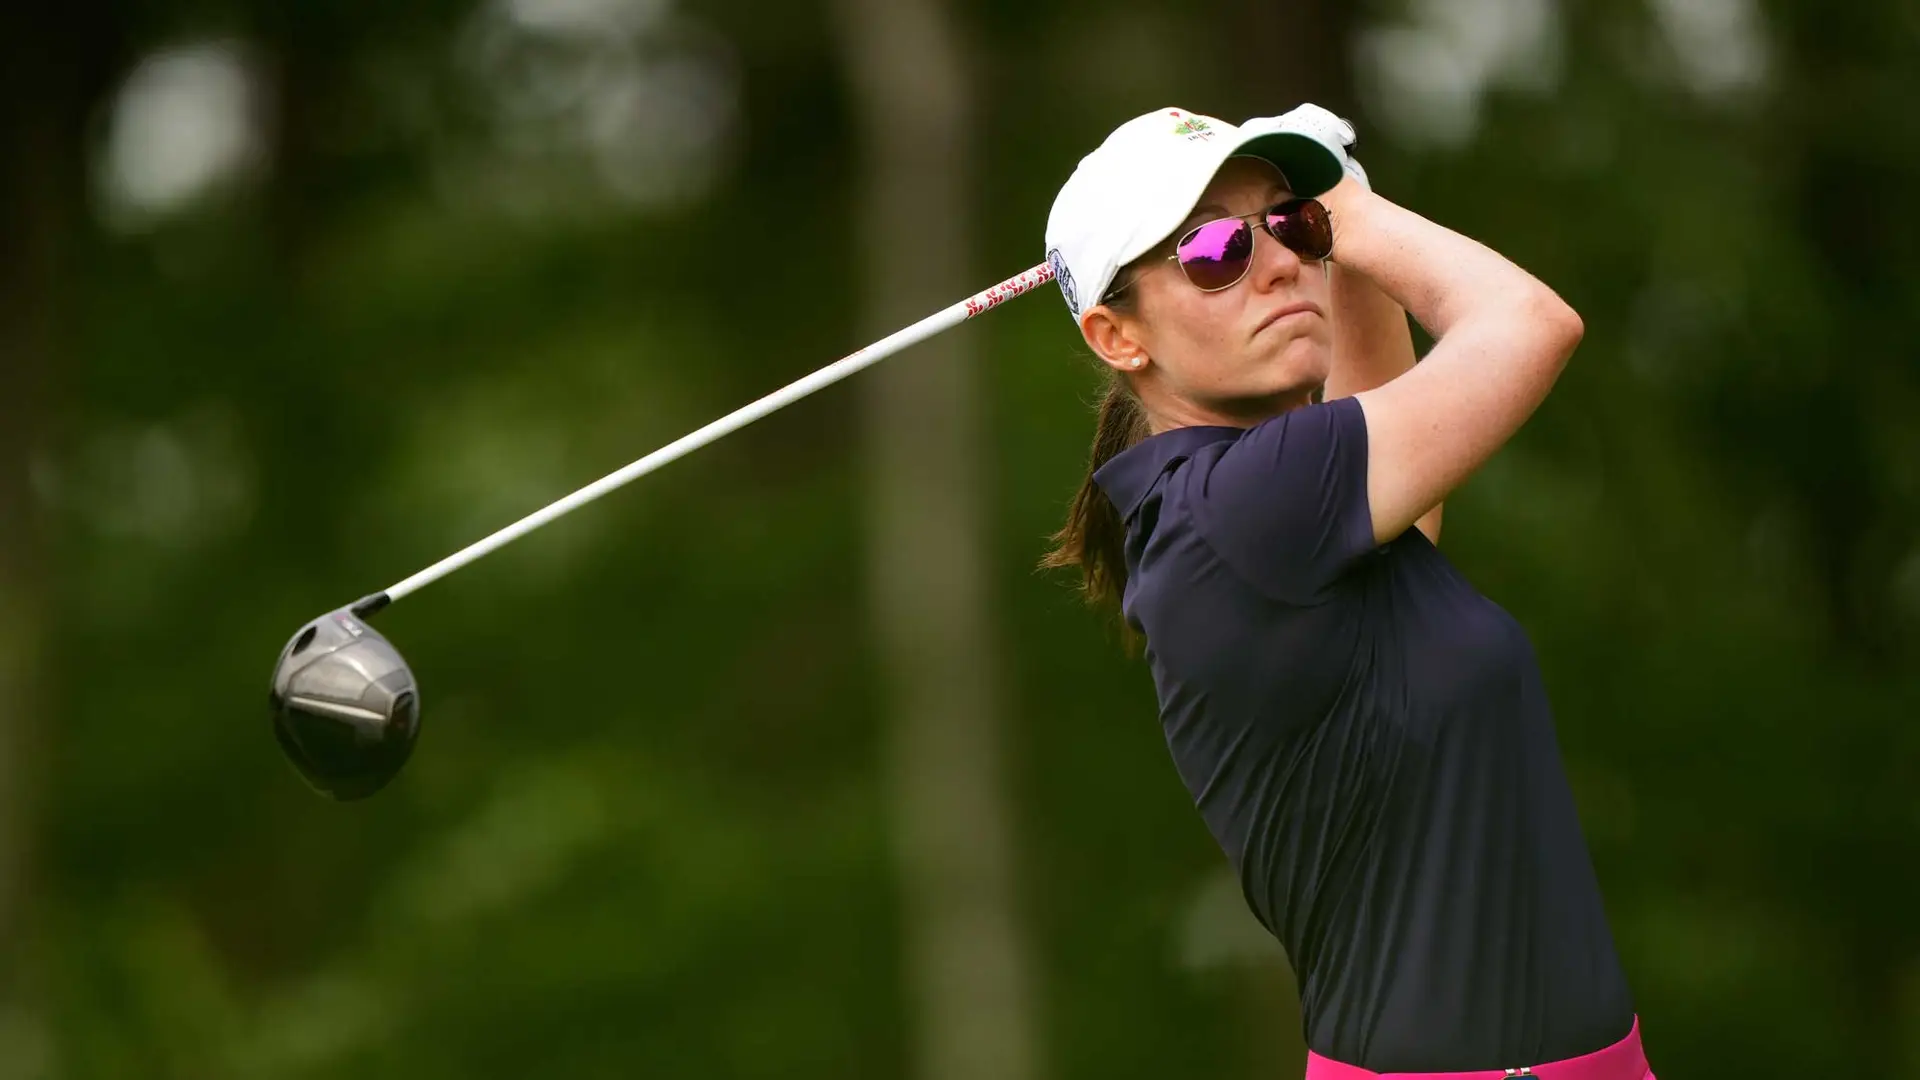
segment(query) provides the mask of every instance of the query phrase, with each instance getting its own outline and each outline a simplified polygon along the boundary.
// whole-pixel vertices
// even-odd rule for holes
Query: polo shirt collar
[[[1246,429],[1228,426],[1189,426],[1168,430],[1151,436],[1116,455],[1097,469],[1093,475],[1095,481],[1120,511],[1122,520],[1131,518],[1158,478],[1172,463],[1188,457],[1205,446],[1239,439]]]

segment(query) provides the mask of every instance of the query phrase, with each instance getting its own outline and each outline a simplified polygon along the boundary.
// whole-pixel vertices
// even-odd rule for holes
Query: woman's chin
[[[1259,360],[1256,365],[1258,373],[1257,380],[1265,394],[1283,394],[1294,390],[1319,386],[1325,383],[1331,369],[1331,350],[1315,337],[1294,337]]]

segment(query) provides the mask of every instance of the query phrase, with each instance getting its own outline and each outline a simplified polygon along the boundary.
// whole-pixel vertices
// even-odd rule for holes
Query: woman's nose
[[[1298,254],[1277,239],[1265,227],[1256,228],[1254,260],[1251,272],[1257,286],[1270,289],[1274,286],[1287,284],[1299,276],[1303,262]]]

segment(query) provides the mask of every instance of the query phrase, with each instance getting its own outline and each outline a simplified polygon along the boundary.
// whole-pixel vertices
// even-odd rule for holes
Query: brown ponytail
[[[1097,607],[1119,606],[1127,579],[1124,551],[1125,528],[1118,509],[1095,482],[1092,474],[1117,454],[1143,440],[1150,433],[1146,415],[1125,377],[1110,371],[1108,385],[1101,403],[1086,476],[1073,500],[1064,526],[1051,538],[1055,546],[1041,561],[1042,568],[1078,567],[1082,572],[1082,591],[1087,602]]]

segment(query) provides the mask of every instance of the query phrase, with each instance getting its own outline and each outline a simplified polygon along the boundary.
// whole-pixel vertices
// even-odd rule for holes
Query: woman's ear
[[[1138,372],[1148,363],[1148,352],[1142,340],[1138,317],[1125,315],[1102,303],[1090,309],[1079,320],[1083,336],[1098,358],[1116,372]]]

